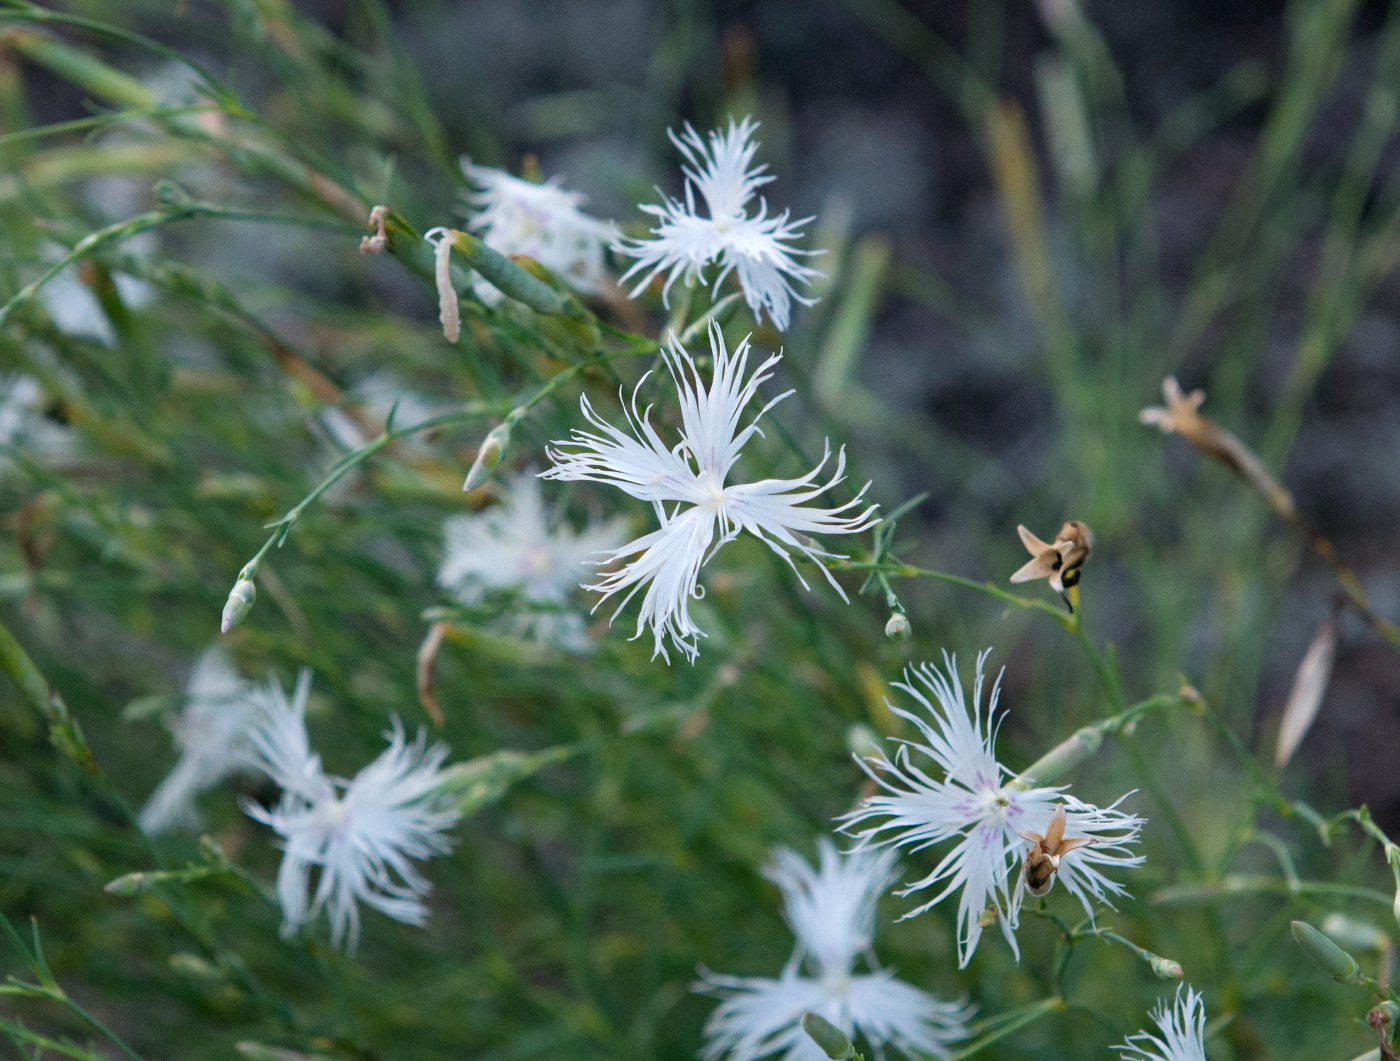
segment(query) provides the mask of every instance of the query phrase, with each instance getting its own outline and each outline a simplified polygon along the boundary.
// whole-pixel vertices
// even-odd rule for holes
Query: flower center
[[[820,983],[824,992],[831,998],[839,998],[845,995],[850,989],[853,982],[849,972],[844,969],[823,972]]]
[[[551,574],[555,565],[555,558],[548,549],[542,548],[524,550],[519,556],[516,564],[521,575],[532,577],[542,577]]]
[[[707,470],[700,473],[697,477],[696,484],[701,497],[699,504],[712,508],[721,508],[725,501],[725,488],[722,480],[711,471]]]
[[[318,811],[320,823],[325,830],[332,832],[340,832],[347,824],[350,816],[349,809],[342,800],[333,799],[319,806]]]

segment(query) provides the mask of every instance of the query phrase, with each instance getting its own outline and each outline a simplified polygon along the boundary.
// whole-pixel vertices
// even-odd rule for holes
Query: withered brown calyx
[[[1028,891],[1034,896],[1041,897],[1047,894],[1052,888],[1055,875],[1065,854],[1094,842],[1090,837],[1065,837],[1066,813],[1063,803],[1057,805],[1044,835],[1026,831],[1017,834],[1023,839],[1030,841],[1032,846],[1026,853],[1023,864],[1023,874]]]

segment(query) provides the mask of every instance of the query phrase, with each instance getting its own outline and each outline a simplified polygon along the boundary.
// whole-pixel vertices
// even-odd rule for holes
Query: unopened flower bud
[[[1359,965],[1354,958],[1323,933],[1306,922],[1294,920],[1290,925],[1295,938],[1312,959],[1338,982],[1360,984],[1364,982]]]
[[[803,1030],[822,1050],[831,1061],[845,1061],[854,1055],[854,1047],[850,1039],[843,1031],[821,1016],[812,1012],[805,1012],[801,1019]]]
[[[1166,980],[1178,980],[1183,978],[1184,970],[1178,962],[1161,956],[1155,956],[1150,961],[1150,965],[1154,973],[1160,978]]]
[[[884,630],[886,636],[893,640],[901,641],[907,639],[911,633],[911,625],[906,615],[902,612],[893,612],[886,624]]]
[[[853,755],[862,760],[880,756],[882,752],[879,738],[871,728],[865,725],[857,723],[850,726],[847,731],[846,740],[848,749]]]
[[[483,441],[465,480],[463,490],[471,491],[483,485],[490,477],[495,468],[500,464],[511,437],[511,427],[508,419],[492,430]]]
[[[256,588],[254,583],[246,578],[240,578],[235,583],[228,597],[222,612],[221,623],[221,632],[226,633],[239,624],[246,618],[256,599]]]

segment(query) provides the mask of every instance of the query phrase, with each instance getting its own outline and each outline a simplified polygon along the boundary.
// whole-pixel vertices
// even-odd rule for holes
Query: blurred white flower
[[[1128,1037],[1127,1041],[1116,1048],[1127,1051],[1119,1056],[1125,1061],[1205,1061],[1204,1034],[1206,1019],[1202,996],[1192,989],[1183,985],[1178,987],[1175,1006],[1170,1010],[1164,999],[1151,1015],[1162,1034],[1161,1038],[1144,1031]]]
[[[708,1061],[728,1054],[730,1061],[749,1061],[782,1051],[788,1061],[824,1061],[824,1054],[800,1027],[803,1012],[816,1012],[853,1038],[863,1034],[878,1058],[889,1044],[910,1058],[950,1056],[949,1045],[967,1036],[965,1022],[973,1012],[965,1003],[947,1003],[895,978],[893,970],[881,969],[872,951],[876,900],[894,878],[893,854],[861,851],[842,856],[827,837],[819,840],[819,868],[815,870],[792,850],[778,849],[765,872],[783,891],[786,918],[796,935],[796,946],[779,978],[725,976],[702,970],[702,981],[695,987],[722,1000],[706,1024],[707,1043],[700,1055]],[[857,974],[854,961],[863,955],[871,971]]]
[[[450,517],[444,524],[445,554],[438,576],[439,584],[465,604],[478,604],[487,590],[514,590],[529,603],[546,607],[515,615],[514,632],[576,651],[588,648],[581,615],[563,610],[572,591],[578,588],[590,562],[604,552],[615,550],[625,539],[626,523],[619,519],[574,530],[558,516],[547,511],[539,481],[533,470],[511,477],[500,491],[500,502],[479,513]]]
[[[1130,854],[1144,820],[1109,807],[1102,810],[1066,794],[1063,787],[1031,787],[1017,780],[994,758],[995,714],[999,689],[994,684],[984,718],[982,705],[986,651],[979,656],[970,712],[953,658],[944,653],[946,674],[925,663],[905,674],[934,695],[935,705],[913,683],[895,683],[923,706],[929,718],[891,705],[891,710],[917,727],[926,742],[901,741],[892,760],[883,754],[857,761],[884,791],[842,818],[842,827],[865,843],[922,849],[953,839],[957,842],[929,875],[908,885],[899,895],[942,884],[935,897],[904,916],[917,916],[961,888],[958,913],[960,967],[965,967],[976,949],[990,905],[1012,950],[1020,959],[1015,935],[1025,888],[1023,876],[1012,885],[1012,876],[1031,843],[1022,833],[1045,834],[1058,804],[1065,805],[1067,836],[1089,838],[1090,843],[1065,852],[1058,860],[1057,876],[1092,919],[1094,902],[1124,894],[1123,887],[1103,874],[1099,867],[1125,868],[1141,864],[1142,856]],[[915,751],[933,761],[942,777],[936,779],[913,761]]]
[[[253,693],[253,687],[238,674],[221,647],[211,646],[200,655],[188,680],[183,710],[165,719],[181,755],[177,763],[148,800],[139,817],[140,828],[149,835],[198,827],[200,819],[193,798],[235,772],[251,767],[251,730],[261,715],[260,703]]]
[[[464,156],[461,161],[463,173],[476,188],[465,197],[474,212],[467,225],[490,247],[507,256],[524,255],[540,263],[577,290],[590,294],[599,293],[606,278],[604,250],[621,235],[614,224],[587,215],[580,208],[587,198],[580,193],[564,190],[557,176],[544,183],[535,183],[513,176],[503,170],[474,165]],[[476,279],[478,295],[485,295],[488,301],[501,296],[485,279]]]
[[[43,414],[49,399],[39,383],[30,375],[12,374],[0,378],[0,470],[10,462],[3,450],[9,447],[23,448],[37,454],[53,456],[65,455],[72,450],[73,437],[70,430]]]
[[[669,291],[677,279],[705,284],[704,269],[717,260],[720,268],[713,287],[716,292],[731,271],[735,271],[746,300],[757,320],[764,309],[777,329],[784,332],[789,324],[791,299],[810,306],[816,301],[797,294],[791,280],[807,283],[820,272],[799,263],[794,256],[817,254],[790,246],[811,218],[791,222],[788,210],[770,219],[766,200],[760,196],[757,213],[750,215],[749,208],[758,188],[775,179],[766,173],[766,164],[749,168],[759,144],[750,140],[758,125],[749,116],[736,125],[732,118],[726,131],[710,131],[707,143],[688,123],[681,137],[667,133],[685,159],[685,202],[663,195],[662,205],[643,205],[639,208],[659,219],[650,239],[620,239],[614,249],[637,260],[620,279],[624,282],[641,271],[644,275],[630,294],[636,298],[658,274],[667,273],[662,301],[669,306]],[[696,214],[695,189],[704,200],[708,217]]]
[[[797,536],[815,533],[850,534],[874,525],[874,504],[852,517],[840,514],[860,505],[867,485],[850,501],[831,509],[802,506],[842,482],[845,465],[844,449],[839,453],[833,475],[824,485],[812,485],[830,457],[829,443],[818,466],[802,478],[725,484],[745,443],[759,430],[756,420],[791,391],[770,400],[747,427],[739,428],[743,411],[781,357],[773,354],[750,376],[746,376],[749,341],[746,337],[731,357],[718,327],[711,322],[712,381],[706,391],[694,361],[672,332],[669,348],[661,352],[678,390],[682,419],[681,442],[668,449],[649,420],[649,411],[636,408],[643,377],[625,410],[630,433],[603,421],[585,396],[581,400],[583,414],[601,433],[574,430],[571,440],[555,444],[573,448],[548,450],[555,466],[542,474],[547,479],[595,481],[615,485],[636,499],[653,503],[661,527],[607,554],[603,562],[636,556],[631,562],[589,587],[604,594],[599,602],[628,589],[618,611],[645,586],[635,637],[650,623],[654,636],[654,652],[670,660],[663,643],[666,636],[694,662],[702,633],[689,617],[688,601],[704,595],[698,581],[699,569],[725,544],[746,529],[794,566],[789,548],[813,560],[844,600],[847,596],[819,558],[836,556]]]
[[[350,781],[324,774],[319,756],[311,751],[304,721],[311,672],[303,670],[290,703],[274,678],[265,688],[265,715],[253,735],[255,764],[284,790],[278,804],[270,810],[248,801],[245,812],[274,829],[284,840],[285,853],[278,873],[277,891],[283,914],[284,937],[316,918],[323,906],[328,909],[333,944],[355,949],[360,929],[359,903],[364,903],[399,921],[422,926],[428,913],[422,899],[432,887],[409,861],[447,852],[452,842],[445,834],[460,816],[451,799],[437,791],[446,748],[440,744],[427,749],[422,730],[410,744],[397,720],[386,737],[390,746]],[[320,867],[314,893],[310,892],[312,867]]]
[[[365,420],[379,428],[385,426],[390,412],[394,410],[394,425],[399,428],[411,426],[453,408],[452,403],[434,400],[409,389],[391,370],[379,370],[361,381],[351,390],[350,399],[361,407]],[[342,407],[329,405],[321,409],[320,420],[335,443],[345,450],[355,450],[367,444],[371,438]],[[420,453],[428,448],[423,432],[400,438],[394,444]]]

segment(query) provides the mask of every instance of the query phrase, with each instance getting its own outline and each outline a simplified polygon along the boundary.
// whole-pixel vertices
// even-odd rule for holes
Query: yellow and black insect
[[[1052,544],[1041,540],[1024,526],[1018,526],[1017,530],[1023,544],[1033,557],[1010,577],[1012,584],[1048,577],[1050,586],[1065,601],[1071,612],[1075,609],[1077,594],[1075,590],[1080,580],[1082,567],[1089,557],[1094,540],[1092,532],[1082,521],[1072,520],[1065,522]]]

